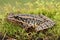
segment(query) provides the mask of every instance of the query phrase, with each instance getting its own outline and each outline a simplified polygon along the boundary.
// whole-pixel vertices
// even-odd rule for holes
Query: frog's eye
[[[14,16],[15,20],[16,19],[20,18],[18,16]]]

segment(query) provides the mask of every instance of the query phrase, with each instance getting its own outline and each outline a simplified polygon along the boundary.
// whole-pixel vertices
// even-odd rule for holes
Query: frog
[[[15,14],[11,13],[7,16],[7,20],[13,23],[16,23],[17,24],[27,31],[29,30],[33,30],[32,29],[37,32],[42,30],[54,27],[55,23],[53,20],[46,16],[42,14],[37,15],[33,14],[23,14],[19,13],[21,14]]]

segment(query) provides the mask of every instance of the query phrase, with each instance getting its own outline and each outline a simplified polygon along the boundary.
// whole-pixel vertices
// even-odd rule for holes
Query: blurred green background
[[[0,32],[5,33],[7,32],[8,35],[13,36],[14,35],[14,37],[16,37],[18,40],[29,40],[29,39],[32,39],[35,40],[40,37],[40,38],[45,38],[45,37],[48,37],[48,36],[51,37],[50,39],[52,40],[58,40],[58,38],[60,38],[60,0],[0,0]],[[26,31],[18,26],[14,25],[8,22],[6,22],[5,18],[6,18],[7,14],[9,14],[10,12],[13,12],[13,13],[42,14],[48,17],[55,21],[56,25],[52,29],[49,29],[46,32],[43,33],[43,32],[41,32],[38,34],[34,32],[32,32],[32,34],[31,34],[31,38],[29,37],[27,32],[25,32]],[[52,37],[54,37],[52,38]],[[51,35],[50,34],[51,34]],[[50,36],[49,35],[50,35]]]

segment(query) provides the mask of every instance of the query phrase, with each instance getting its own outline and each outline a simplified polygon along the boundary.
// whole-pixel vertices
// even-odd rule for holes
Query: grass
[[[58,0],[47,0],[49,1],[45,0],[28,0],[30,1],[26,0],[27,1],[21,0],[8,0],[10,1],[6,0],[0,0],[0,32],[4,33],[8,32],[6,33],[11,36],[13,35],[19,40],[19,39],[22,40],[27,40],[25,39],[29,40],[31,38],[37,39],[39,37],[43,38],[48,35],[51,34],[53,34],[52,38],[53,36],[54,38],[51,40],[55,40],[53,39],[57,40],[58,37],[60,37],[60,1]],[[44,33],[42,32],[41,32],[38,34],[34,32],[32,32],[31,37],[29,37],[27,32],[25,32],[25,30],[21,28],[20,27],[20,26],[15,25],[6,21],[5,19],[7,16],[6,15],[11,12],[17,13],[21,13],[34,14],[43,14],[48,17],[55,21],[56,25],[51,29],[48,29],[48,31]],[[32,36],[33,36],[33,37],[32,38]],[[55,37],[55,36],[56,36],[57,37]]]

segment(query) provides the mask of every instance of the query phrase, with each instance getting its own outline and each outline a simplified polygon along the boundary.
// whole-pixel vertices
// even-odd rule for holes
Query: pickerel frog
[[[53,27],[55,25],[54,21],[53,21],[47,17],[43,15],[38,15],[26,14],[9,14],[7,18],[9,20],[7,21],[13,22],[19,25],[23,28],[28,31],[29,30],[31,30],[31,28],[35,30],[37,32],[41,30],[47,29]]]

